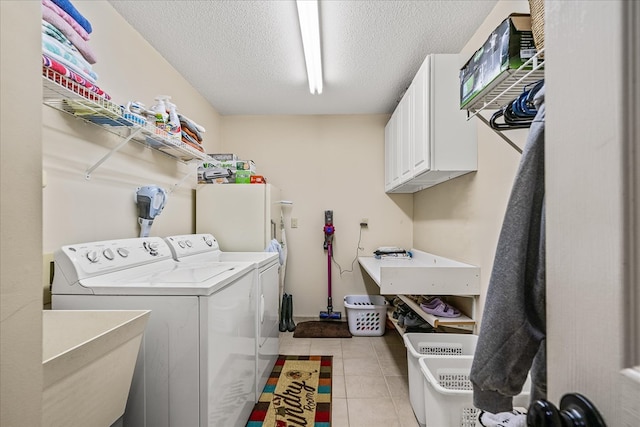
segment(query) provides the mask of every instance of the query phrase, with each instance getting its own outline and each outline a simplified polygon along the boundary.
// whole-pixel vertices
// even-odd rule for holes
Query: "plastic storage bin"
[[[418,360],[424,378],[423,383],[425,406],[426,427],[475,427],[477,410],[473,405],[473,394],[472,385],[469,376],[473,359],[468,357],[460,356],[453,356],[449,357],[423,357]],[[530,380],[528,377],[521,393],[513,398],[513,407],[528,407],[529,401]]]
[[[425,406],[423,384],[423,375],[418,362],[419,358],[424,357],[439,357],[462,356],[472,358],[475,351],[478,336],[470,334],[426,333],[407,333],[402,336],[407,350],[408,374],[410,402],[416,418],[421,426],[426,426],[425,411]]]
[[[348,295],[344,297],[344,305],[347,310],[349,330],[352,335],[357,336],[380,336],[385,333],[387,302],[383,296],[377,295]]]

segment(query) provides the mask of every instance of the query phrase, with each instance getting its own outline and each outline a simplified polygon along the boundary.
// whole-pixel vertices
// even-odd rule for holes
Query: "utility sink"
[[[119,419],[124,412],[143,333],[151,311],[145,310],[43,310],[43,426],[109,426]]]

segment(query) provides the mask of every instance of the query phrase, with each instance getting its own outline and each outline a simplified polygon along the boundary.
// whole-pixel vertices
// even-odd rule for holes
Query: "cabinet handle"
[[[553,404],[545,400],[537,400],[530,405],[527,415],[527,427],[606,427],[604,420],[594,405],[585,397],[577,393],[569,393],[562,397],[560,403],[560,409],[556,408]]]

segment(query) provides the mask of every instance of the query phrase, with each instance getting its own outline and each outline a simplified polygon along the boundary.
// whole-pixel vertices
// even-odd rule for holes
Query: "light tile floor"
[[[332,427],[419,427],[410,405],[408,388],[406,348],[399,334],[394,330],[387,329],[385,335],[377,337],[356,337],[341,339],[319,339],[293,338],[293,333],[285,332],[280,334],[280,354],[303,355],[333,355]],[[296,322],[318,319],[296,319]]]

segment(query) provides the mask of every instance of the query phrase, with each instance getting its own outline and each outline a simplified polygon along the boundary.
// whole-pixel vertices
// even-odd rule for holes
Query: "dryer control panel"
[[[207,253],[215,253],[220,252],[219,244],[213,235],[204,233],[194,234],[170,236],[165,239],[170,248],[174,259],[179,260],[189,256]]]

